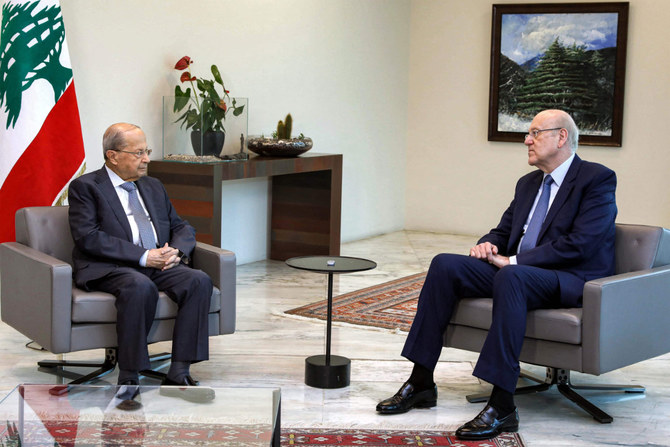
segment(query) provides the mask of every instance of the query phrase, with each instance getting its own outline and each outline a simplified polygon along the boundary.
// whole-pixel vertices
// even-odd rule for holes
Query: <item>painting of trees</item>
[[[539,62],[536,68],[524,75],[510,67],[514,63],[506,58],[506,68],[500,72],[500,111],[530,117],[547,108],[558,108],[570,113],[584,128],[602,131],[611,129],[613,101],[612,87],[614,78],[613,66],[600,51],[586,51],[584,47],[575,45],[568,47],[561,44],[560,40],[556,38]]]
[[[585,144],[620,146],[623,115],[623,98],[627,32],[628,2],[609,3],[551,4],[523,4],[493,5],[494,18],[492,30],[491,75],[489,113],[489,140],[506,141],[519,141],[527,131],[531,120],[539,111],[551,108],[561,109],[571,114],[579,126],[581,134],[580,141]]]

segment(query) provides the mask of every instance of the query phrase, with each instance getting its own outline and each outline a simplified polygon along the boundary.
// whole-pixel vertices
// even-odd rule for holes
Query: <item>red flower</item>
[[[183,70],[187,68],[192,62],[192,61],[189,56],[184,56],[176,63],[174,68],[178,70]]]
[[[180,78],[180,80],[182,83],[188,81],[192,81],[196,80],[196,78],[195,76],[191,77],[191,74],[188,72],[183,72]]]
[[[227,106],[224,100],[220,100],[218,107],[224,111],[224,113],[227,109]]]

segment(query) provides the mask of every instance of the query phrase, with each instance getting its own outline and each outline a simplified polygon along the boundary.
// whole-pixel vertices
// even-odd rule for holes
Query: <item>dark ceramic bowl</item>
[[[312,148],[313,142],[311,138],[293,139],[283,139],[279,140],[271,138],[258,137],[254,138],[253,137],[248,140],[247,146],[249,150],[261,156],[284,157],[294,157],[306,152]]]

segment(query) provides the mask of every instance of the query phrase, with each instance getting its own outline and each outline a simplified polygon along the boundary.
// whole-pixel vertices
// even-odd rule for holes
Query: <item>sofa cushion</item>
[[[581,344],[582,336],[582,308],[562,308],[560,309],[540,309],[528,312],[525,337],[550,341],[574,344]],[[464,298],[458,303],[455,309],[451,320],[451,324],[467,326],[488,330],[492,320],[492,298]]]

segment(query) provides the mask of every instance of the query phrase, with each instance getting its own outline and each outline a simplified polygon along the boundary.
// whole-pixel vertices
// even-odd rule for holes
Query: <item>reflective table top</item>
[[[143,386],[133,387],[110,385],[60,385],[27,384],[17,386],[0,403],[0,445],[11,446],[98,445],[202,445],[235,445],[272,446],[274,430],[279,428],[280,390],[272,388],[231,388]]]
[[[302,256],[291,258],[285,261],[287,265],[294,268],[323,273],[350,273],[374,269],[378,265],[373,261],[363,258],[340,256]]]

